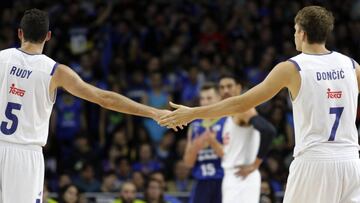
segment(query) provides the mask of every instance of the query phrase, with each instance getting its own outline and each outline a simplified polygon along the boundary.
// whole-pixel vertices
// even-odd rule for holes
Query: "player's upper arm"
[[[243,94],[243,98],[246,109],[256,106],[270,99],[278,93],[282,89],[286,87],[292,92],[296,92],[295,96],[299,88],[300,81],[300,77],[298,72],[296,68],[292,62],[286,61],[287,62],[282,62],[276,65],[273,69],[264,80],[259,84]]]
[[[53,90],[59,87],[63,88],[73,95],[81,98],[98,104],[101,105],[103,104],[104,92],[98,88],[91,85],[83,81],[72,69],[65,65],[60,64],[55,71],[55,72],[51,81],[51,84],[50,89]]]
[[[358,89],[360,92],[360,65],[355,61],[354,60],[355,66],[356,75],[357,79],[358,85]]]

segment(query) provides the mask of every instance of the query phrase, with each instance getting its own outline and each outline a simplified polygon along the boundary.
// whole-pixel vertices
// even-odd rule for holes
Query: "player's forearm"
[[[255,162],[252,164],[257,168],[259,168],[262,163],[263,159],[259,158],[256,158]]]
[[[198,150],[197,150],[192,145],[188,147],[187,148],[184,155],[183,159],[185,164],[189,167],[193,167],[196,161],[197,157]]]
[[[221,158],[223,157],[224,153],[222,144],[221,144],[216,140],[217,139],[212,137],[209,139],[209,143],[212,149],[215,151],[216,155],[220,157]]]
[[[119,112],[145,117],[152,118],[156,118],[157,114],[156,113],[157,110],[155,108],[151,107],[141,104],[121,95],[108,91],[107,91],[101,95],[101,100],[100,105],[105,108]]]
[[[196,119],[206,119],[217,118],[232,115],[234,114],[243,112],[249,109],[255,105],[249,105],[245,103],[243,98],[239,96],[235,96],[237,97],[232,97],[221,101],[215,104],[199,107],[193,108],[192,113],[193,117]]]

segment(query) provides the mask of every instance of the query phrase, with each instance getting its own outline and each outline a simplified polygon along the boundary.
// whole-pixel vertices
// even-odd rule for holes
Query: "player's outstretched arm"
[[[294,89],[292,80],[295,80],[295,77],[300,77],[293,63],[288,61],[277,64],[264,81],[241,95],[229,98],[215,104],[199,107],[192,108],[171,103],[172,108],[173,107],[177,109],[173,112],[162,117],[159,123],[164,126],[171,127],[185,124],[195,119],[201,119],[218,118],[243,112],[260,104],[270,99],[279,92],[282,88],[287,87],[290,89]]]
[[[118,112],[151,118],[157,120],[160,116],[164,115],[170,112],[165,110],[159,110],[136,102],[121,95],[114,92],[102,90],[85,82],[70,68],[65,65],[59,64],[52,78],[50,87],[50,91],[54,91],[56,88],[61,87],[63,88],[73,95],[97,104],[107,109],[113,110]]]

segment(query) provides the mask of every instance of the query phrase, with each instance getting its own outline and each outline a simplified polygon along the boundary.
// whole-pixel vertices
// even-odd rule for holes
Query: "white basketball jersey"
[[[358,99],[358,85],[355,70],[354,62],[351,58],[336,52],[322,55],[311,55],[302,53],[290,59],[298,68],[301,78],[301,84],[298,95],[293,102],[293,110],[295,129],[295,142],[294,157],[298,156],[306,150],[315,150],[315,152],[332,152],[340,153],[346,149],[351,149],[358,150],[358,135],[355,123]]]
[[[12,143],[25,144],[45,145],[48,137],[49,121],[54,101],[54,96],[49,95],[49,87],[51,78],[57,64],[55,61],[45,55],[33,55],[25,53],[18,49],[12,48],[0,51],[0,92],[1,96],[0,109],[0,140]]]
[[[224,145],[223,147],[224,151],[224,155],[222,159],[222,167],[225,169],[229,169],[239,165],[245,165],[252,164],[256,159],[260,144],[260,132],[251,126],[244,127],[237,125],[234,121],[232,117],[228,117],[224,125],[223,134],[223,141]]]

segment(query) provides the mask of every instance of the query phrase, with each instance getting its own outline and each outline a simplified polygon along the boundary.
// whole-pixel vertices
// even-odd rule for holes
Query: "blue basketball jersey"
[[[223,170],[221,166],[221,158],[216,155],[214,150],[208,145],[198,152],[197,160],[192,170],[192,174],[195,179],[200,180],[218,179],[222,179],[224,174]],[[205,120],[199,119],[192,122],[190,126],[191,130],[191,136],[192,140],[199,136],[203,133],[208,129],[216,133],[216,138],[222,145],[222,133],[224,125],[226,118],[219,118],[221,119],[214,120],[208,121],[210,120]]]

